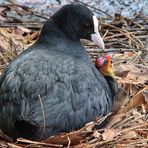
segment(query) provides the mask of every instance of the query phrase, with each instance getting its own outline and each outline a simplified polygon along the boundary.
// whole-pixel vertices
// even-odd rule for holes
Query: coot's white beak
[[[98,28],[98,18],[97,20],[96,16],[93,16],[94,30],[95,33],[91,35],[91,38],[92,40],[99,48],[104,50],[105,48],[105,46],[102,38],[99,33]]]

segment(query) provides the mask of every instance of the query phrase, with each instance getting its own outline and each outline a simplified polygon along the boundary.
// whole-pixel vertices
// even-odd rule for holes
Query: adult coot
[[[87,123],[97,117],[101,117],[113,110],[114,96],[107,82],[95,67],[89,58],[84,48],[81,44],[80,39],[84,39],[93,40],[100,48],[104,48],[104,44],[98,32],[98,23],[96,18],[90,10],[82,5],[74,4],[70,4],[64,6],[49,19],[47,21],[43,27],[40,37],[36,43],[25,51],[13,61],[8,66],[5,70],[0,79],[0,128],[8,135],[13,138],[22,137],[38,140],[44,139],[52,135],[62,132],[66,132],[79,129]]]

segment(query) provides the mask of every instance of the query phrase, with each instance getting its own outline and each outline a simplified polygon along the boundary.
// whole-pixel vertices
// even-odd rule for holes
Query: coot
[[[102,117],[113,110],[114,98],[115,96],[112,92],[105,78],[100,74],[91,61],[80,41],[80,39],[84,39],[93,40],[102,50],[104,47],[104,43],[98,31],[98,22],[96,18],[90,10],[84,6],[79,4],[69,4],[64,6],[50,18],[47,21],[43,27],[40,37],[34,45],[30,47],[9,64],[3,73],[0,79],[0,127],[4,133],[15,139],[18,137],[22,137],[36,140],[40,140],[59,133],[72,131],[80,128],[90,121],[95,119],[97,117]]]
[[[95,62],[95,65],[96,67],[102,75],[106,80],[109,86],[113,96],[116,96],[117,95],[119,91],[118,89],[118,85],[114,77],[115,75],[115,74],[112,68],[111,59],[111,55],[107,54],[105,55],[101,56],[103,57],[98,57]]]

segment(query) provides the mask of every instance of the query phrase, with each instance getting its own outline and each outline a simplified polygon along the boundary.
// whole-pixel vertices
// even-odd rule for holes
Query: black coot
[[[84,39],[93,40],[100,48],[104,48],[104,44],[98,32],[98,23],[96,18],[90,10],[84,6],[75,4],[70,4],[64,6],[49,19],[47,21],[43,27],[40,37],[36,43],[11,62],[2,75],[0,79],[0,128],[8,135],[13,138],[22,137],[36,140],[40,140],[59,133],[62,132],[66,132],[79,129],[87,123],[97,117],[101,117],[105,115],[113,109],[114,97],[107,82],[95,67],[89,58],[84,48],[81,44],[80,39]]]

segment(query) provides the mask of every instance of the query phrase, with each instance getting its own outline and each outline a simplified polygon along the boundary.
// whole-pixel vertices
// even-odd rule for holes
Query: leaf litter
[[[103,20],[100,21],[100,30],[104,38],[106,49],[104,52],[109,52],[112,56],[112,62],[113,68],[116,74],[115,77],[118,83],[119,87],[119,92],[116,99],[114,112],[104,117],[101,119],[97,119],[87,124],[83,127],[80,130],[68,133],[62,133],[59,135],[50,137],[45,140],[40,142],[28,140],[22,138],[18,138],[15,144],[12,139],[7,136],[0,131],[0,147],[22,148],[23,147],[77,147],[75,148],[84,147],[88,148],[93,147],[115,147],[119,148],[130,147],[148,147],[148,75],[148,64],[144,57],[143,59],[143,54],[148,56],[148,49],[146,40],[148,31],[146,30],[147,22],[144,22],[145,18],[139,14],[134,17],[133,20],[123,17],[119,14],[115,14],[114,18],[110,18],[109,22],[106,22]],[[22,15],[30,13],[28,10],[23,7],[20,9],[14,9],[18,6],[16,4],[14,8],[8,5],[9,6],[0,6],[0,13],[1,11],[0,19],[4,22],[0,29],[0,75],[7,65],[17,56],[24,50],[33,44],[38,38],[40,33],[40,29],[43,24],[42,21],[33,26],[34,22],[30,21],[27,25],[25,24],[26,20],[18,20],[16,21],[10,17],[6,18],[6,11],[17,11],[16,13],[22,16]],[[97,47],[91,42],[82,39],[82,42],[86,48],[92,61],[96,61],[95,60],[98,54],[102,54],[102,51],[98,51]],[[108,122],[103,129],[99,129],[95,128],[104,120],[107,120]],[[11,25],[10,20],[16,23]],[[111,118],[108,120],[108,116]]]

